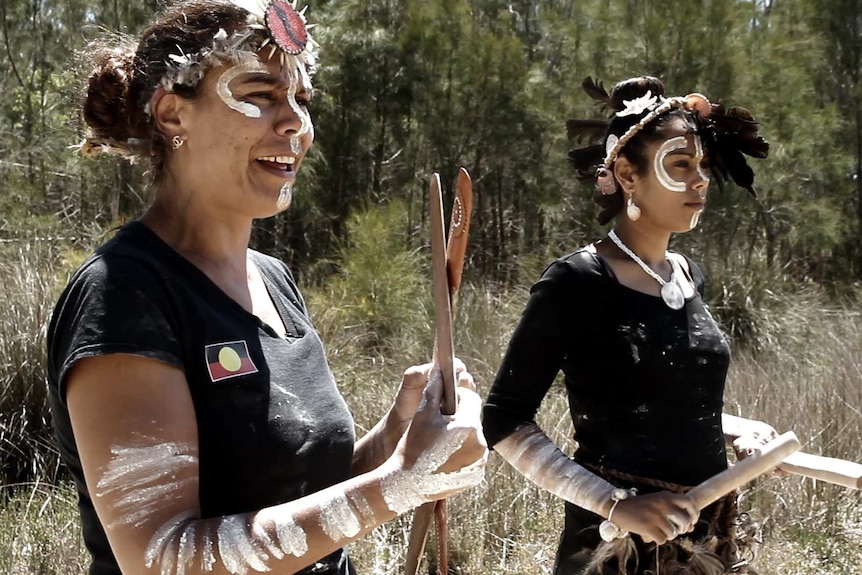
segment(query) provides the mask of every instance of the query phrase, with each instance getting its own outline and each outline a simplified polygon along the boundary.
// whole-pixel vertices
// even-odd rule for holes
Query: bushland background
[[[287,213],[258,224],[253,244],[288,261],[299,275],[344,394],[364,430],[385,410],[404,366],[428,358],[432,341],[426,224],[428,176],[440,171],[449,201],[457,167],[467,166],[475,180],[476,201],[466,274],[457,316],[457,348],[485,393],[532,282],[551,258],[572,250],[600,234],[588,189],[576,186],[566,160],[565,119],[600,115],[578,85],[589,74],[607,84],[644,72],[663,78],[671,95],[694,91],[754,110],[772,147],[769,160],[755,162],[758,200],[731,186],[713,194],[701,227],[674,240],[674,246],[701,262],[708,275],[708,301],[732,343],[735,359],[728,382],[727,411],[795,430],[811,452],[862,461],[862,286],[862,0],[511,0],[317,0],[309,10],[323,54],[313,107],[318,139],[298,182],[295,203]],[[70,273],[117,226],[141,213],[148,200],[147,180],[139,168],[108,159],[80,160],[68,149],[83,133],[76,111],[80,59],[74,52],[107,31],[136,33],[159,5],[152,0],[0,0],[0,484],[0,573],[77,574],[85,569],[72,491],[56,457],[45,400],[45,333],[52,306]],[[761,479],[745,492],[744,501],[763,521],[765,540],[759,564],[761,573],[862,574],[862,500],[859,493],[792,477]],[[560,502],[532,487],[493,456],[484,485],[453,500],[453,557],[459,573],[549,573],[561,517]],[[353,548],[365,573],[398,573],[410,516],[383,526]],[[567,450],[573,446],[563,393],[556,387],[543,407],[540,422]]]

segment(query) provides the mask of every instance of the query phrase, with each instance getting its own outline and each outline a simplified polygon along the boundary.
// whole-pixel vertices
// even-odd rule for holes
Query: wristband
[[[627,489],[617,488],[612,491],[611,496],[613,503],[609,512],[607,519],[601,522],[599,526],[599,533],[602,539],[607,542],[611,542],[617,539],[622,538],[628,535],[628,531],[622,529],[612,522],[612,516],[619,502],[637,494],[636,488]]]

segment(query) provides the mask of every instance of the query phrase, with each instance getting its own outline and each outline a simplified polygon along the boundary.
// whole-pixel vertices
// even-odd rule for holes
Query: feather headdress
[[[759,158],[767,158],[769,145],[758,133],[758,123],[747,109],[736,107],[726,109],[721,102],[712,104],[702,94],[690,94],[684,97],[664,98],[646,90],[641,96],[621,102],[620,109],[611,112],[607,120],[571,119],[566,122],[567,136],[574,141],[588,144],[569,151],[568,157],[582,180],[597,177],[603,194],[615,194],[616,188],[608,180],[611,166],[630,139],[648,124],[672,110],[681,108],[691,113],[711,159],[712,169],[719,182],[731,180],[757,197],[753,186],[754,174],[743,155]],[[587,76],[582,83],[583,90],[605,110],[611,109],[611,96],[600,83]],[[611,133],[610,126],[615,117],[628,119],[621,133]]]

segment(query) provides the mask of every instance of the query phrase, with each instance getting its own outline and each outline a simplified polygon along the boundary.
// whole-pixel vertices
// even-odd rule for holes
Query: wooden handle
[[[794,432],[786,432],[765,445],[757,452],[740,461],[732,467],[708,479],[692,489],[687,493],[696,501],[698,508],[702,510],[710,504],[766,472],[776,467],[789,455],[799,450],[801,446]]]
[[[440,410],[446,415],[454,415],[456,408],[456,396],[454,370],[454,346],[452,328],[449,283],[446,258],[445,229],[439,173],[434,173],[431,180],[431,188],[429,194],[432,262],[432,287],[435,312],[436,336],[434,355],[435,362],[441,371],[443,380],[443,397]]]
[[[862,489],[862,464],[840,459],[814,455],[797,451],[785,458],[778,468],[783,471],[819,480],[854,489]]]
[[[424,504],[414,510],[413,518],[413,522],[408,542],[408,547],[405,559],[405,575],[417,575],[419,571],[421,560],[424,554],[428,534],[435,515],[436,502],[432,502]]]

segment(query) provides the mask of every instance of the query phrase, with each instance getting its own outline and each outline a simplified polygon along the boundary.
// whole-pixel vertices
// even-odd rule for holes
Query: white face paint
[[[671,191],[678,192],[685,192],[687,189],[687,182],[678,181],[672,178],[665,168],[664,161],[668,155],[679,149],[684,149],[688,146],[688,142],[684,136],[676,136],[665,141],[659,148],[656,153],[654,160],[654,169],[657,179],[662,186]],[[698,135],[693,135],[695,150],[695,154],[694,158],[697,164],[697,170],[699,177],[703,179],[707,187],[711,178],[703,171],[702,162],[704,158],[704,154],[701,139]]]
[[[677,150],[686,148],[688,144],[686,138],[682,136],[678,136],[667,140],[660,146],[655,155],[654,160],[654,169],[657,179],[662,186],[671,191],[678,192],[685,192],[687,188],[686,182],[681,182],[673,179],[668,173],[665,168],[664,163],[665,158],[671,153]]]
[[[705,181],[704,192],[710,181],[710,177],[703,169],[702,163],[705,156],[704,153],[702,143],[700,136],[696,135],[694,136],[695,150],[695,158],[697,162],[697,169],[699,176]],[[701,198],[701,199],[705,199],[705,192]]]
[[[261,109],[251,103],[238,101],[234,96],[230,88],[230,82],[238,76],[244,74],[261,74],[270,72],[267,68],[258,62],[233,66],[224,71],[217,82],[217,94],[228,107],[241,113],[250,118],[261,118]]]
[[[700,210],[693,214],[691,219],[690,222],[690,229],[694,229],[699,223],[700,218],[702,213],[703,213],[703,210]]]
[[[287,209],[290,205],[292,201],[292,182],[285,182],[280,189],[279,194],[277,201],[277,209],[282,211]]]

